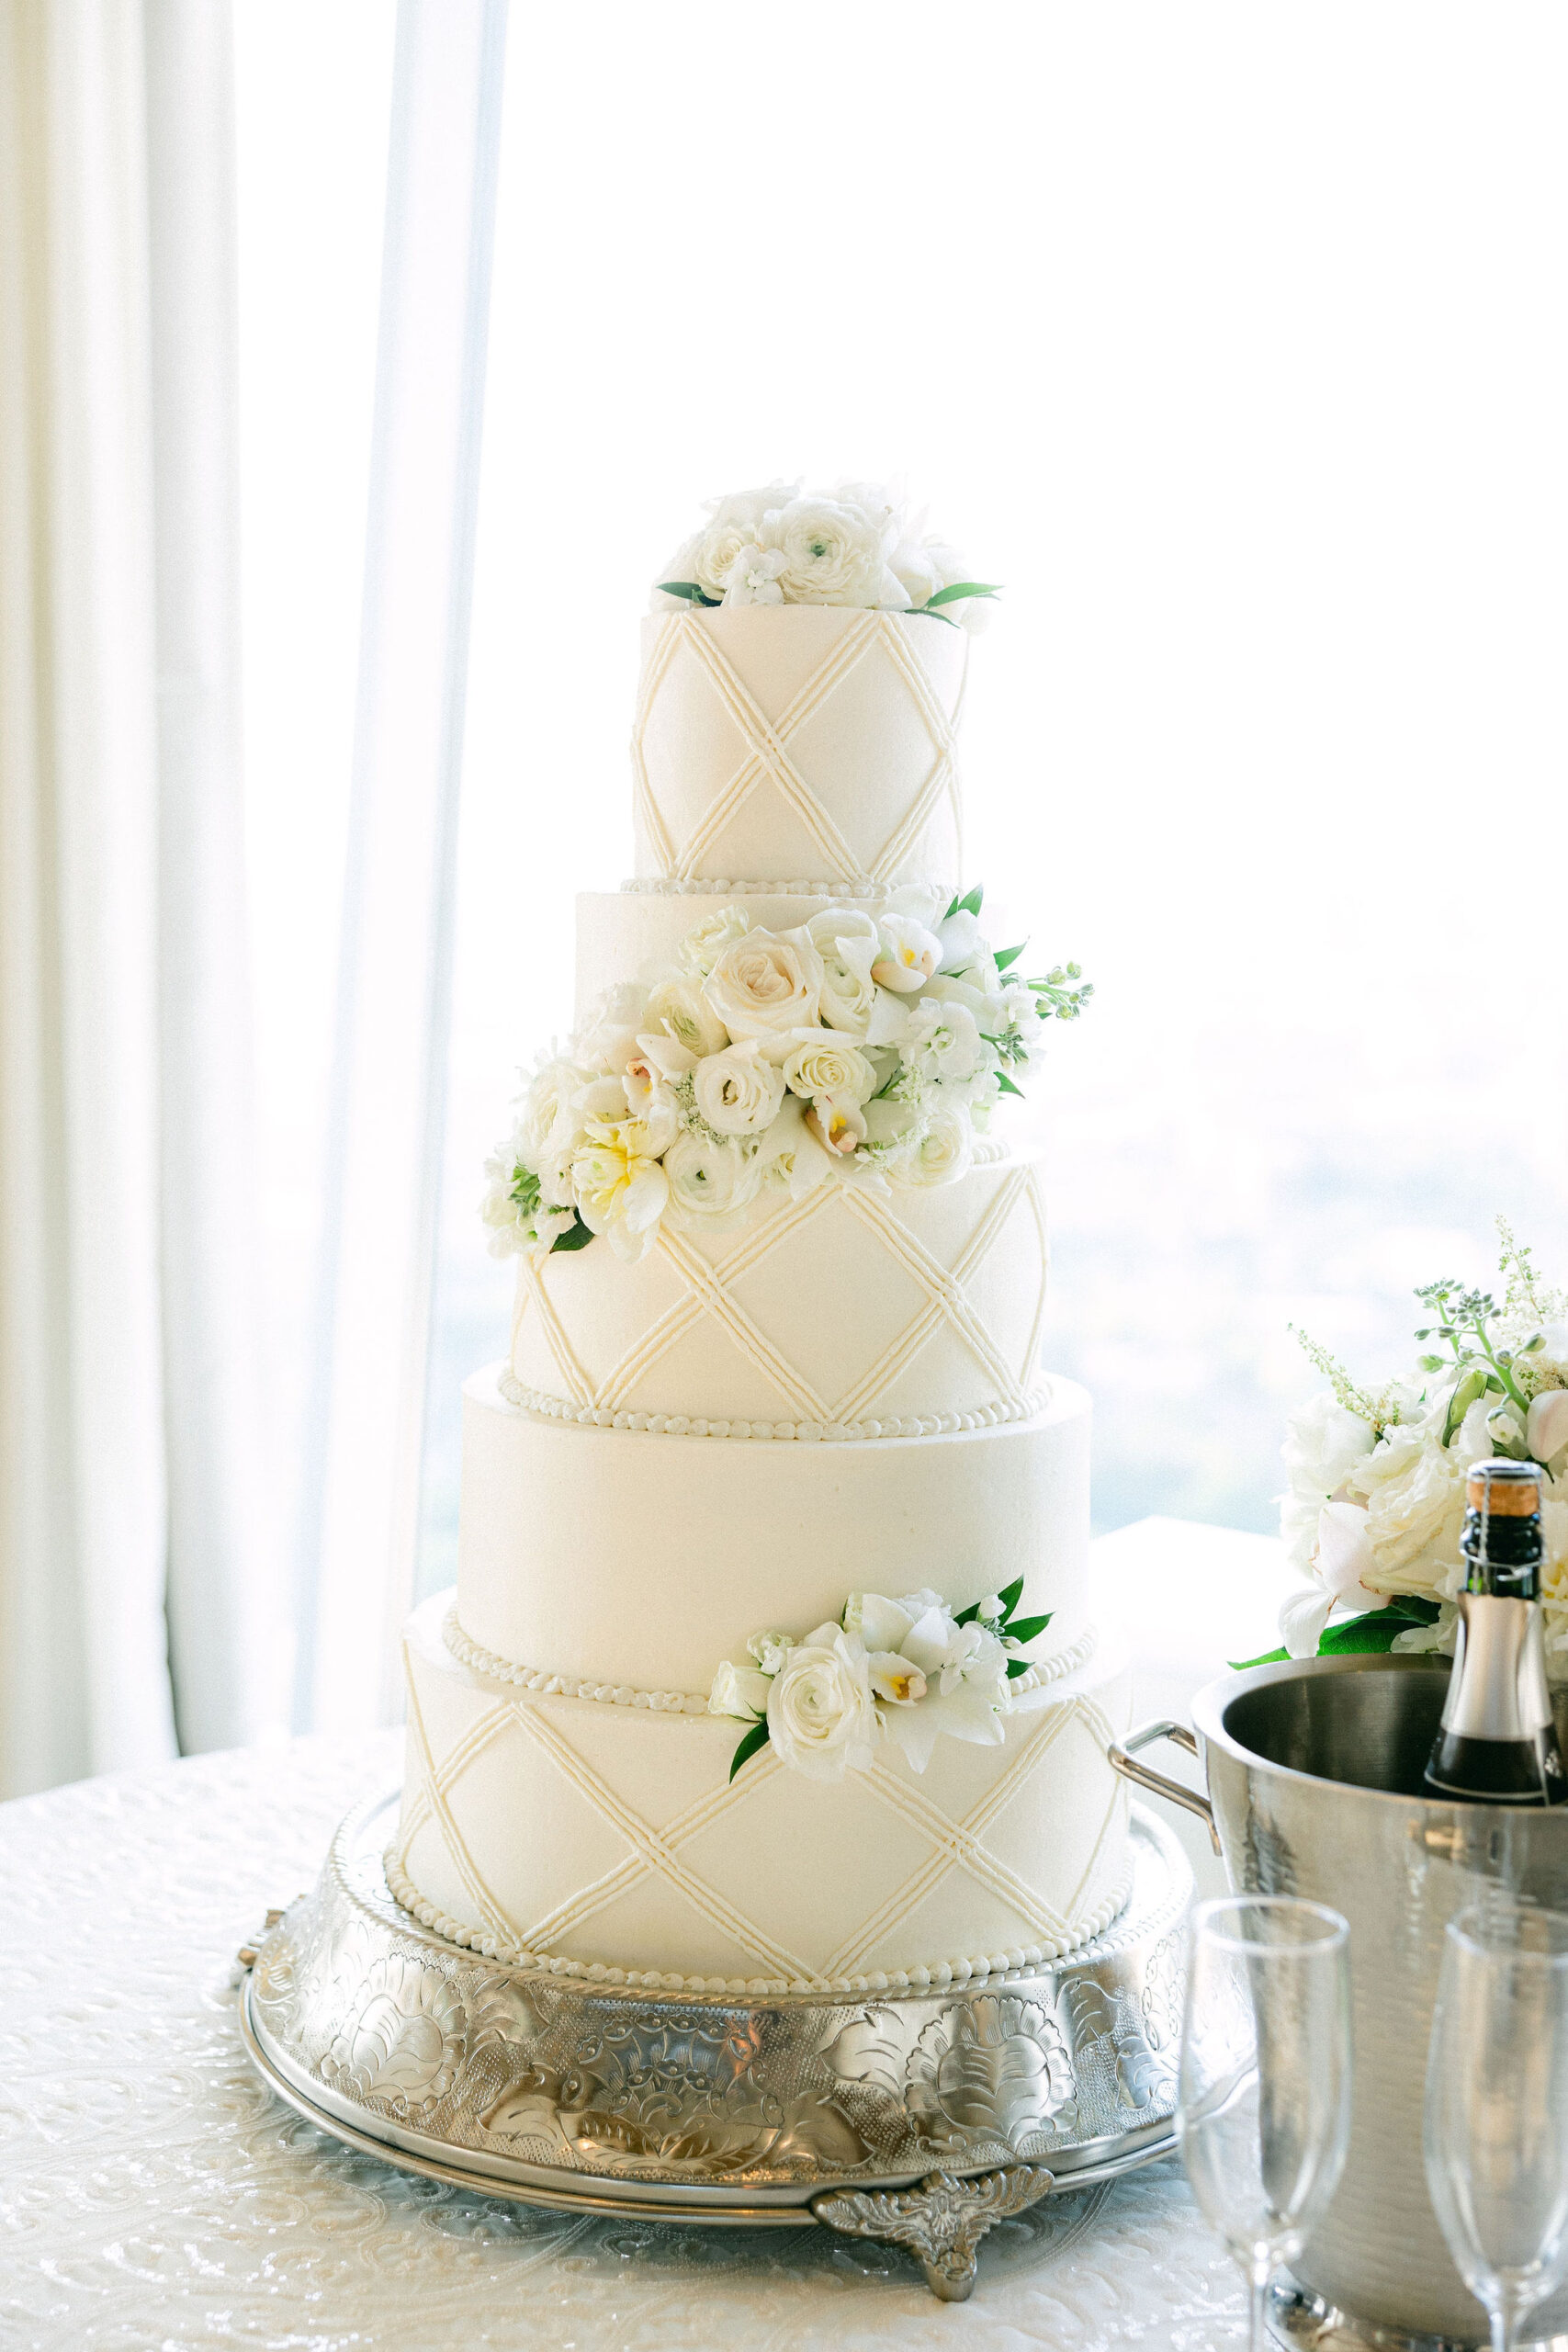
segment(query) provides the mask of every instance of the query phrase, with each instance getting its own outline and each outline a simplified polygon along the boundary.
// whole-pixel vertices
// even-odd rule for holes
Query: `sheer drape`
[[[153,1758],[254,1737],[278,1715],[283,1684],[281,1584],[256,1376],[243,866],[236,699],[231,101],[226,10],[198,0],[0,0],[0,1793]]]

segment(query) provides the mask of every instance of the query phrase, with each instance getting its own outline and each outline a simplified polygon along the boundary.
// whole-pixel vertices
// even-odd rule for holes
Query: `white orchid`
[[[941,943],[934,933],[911,916],[888,913],[880,923],[879,952],[871,967],[872,977],[880,986],[901,995],[919,989],[938,970],[942,956]]]

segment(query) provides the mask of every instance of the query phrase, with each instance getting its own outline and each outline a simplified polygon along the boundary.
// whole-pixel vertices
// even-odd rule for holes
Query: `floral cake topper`
[[[829,492],[804,494],[798,479],[728,495],[709,503],[707,524],[676,549],[653,593],[653,607],[809,604],[921,613],[976,633],[984,625],[998,587],[973,580],[964,560],[945,540],[926,532],[924,514],[913,514],[899,484],[841,481]]]
[[[880,912],[834,906],[785,932],[754,926],[742,905],[726,905],[689,932],[670,966],[609,989],[565,1051],[544,1055],[519,1103],[513,1131],[489,1160],[482,1212],[495,1252],[578,1250],[600,1234],[628,1262],[644,1258],[665,1224],[711,1233],[740,1221],[765,1194],[800,1198],[821,1183],[938,1185],[963,1175],[995,1105],[1039,1059],[1046,1022],[1075,1019],[1093,991],[1071,963],[1032,980],[1015,972],[1021,946],[993,950],[980,931],[980,888],[947,903],[917,888],[896,891]]]

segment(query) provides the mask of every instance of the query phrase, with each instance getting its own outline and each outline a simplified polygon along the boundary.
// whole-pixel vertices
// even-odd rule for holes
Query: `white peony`
[[[685,970],[700,978],[706,978],[722,949],[731,941],[746,933],[750,928],[750,916],[742,907],[731,903],[703,919],[682,938],[677,958]]]
[[[660,982],[647,993],[644,1028],[662,1032],[696,1059],[720,1051],[728,1042],[726,1028],[706,1000],[701,983],[695,978],[671,978]]]
[[[820,1626],[787,1652],[770,1686],[767,1702],[770,1743],[783,1764],[813,1779],[829,1781],[840,1780],[847,1769],[864,1769],[871,1764],[878,1726],[865,1650],[861,1641],[830,1623]]]
[[[766,1713],[771,1679],[767,1672],[751,1668],[739,1668],[728,1660],[720,1664],[715,1674],[707,1703],[709,1713],[734,1717],[754,1724]]]
[[[942,952],[939,939],[915,917],[890,912],[883,916],[879,928],[879,952],[871,967],[873,978],[881,986],[900,995],[916,991],[938,972]]]
[[[673,1135],[673,1122],[628,1119],[617,1121],[592,1120],[570,1165],[577,1211],[593,1232],[608,1238],[618,1256],[631,1263],[644,1257],[656,1240],[659,1223],[670,1198],[671,1188],[660,1159]]]
[[[852,1041],[824,1028],[809,1032],[785,1054],[780,1075],[792,1091],[806,1098],[847,1097],[863,1104],[877,1090],[877,1074],[869,1060]]]
[[[961,1082],[977,1075],[987,1064],[988,1050],[973,1013],[963,1004],[924,996],[914,1009],[901,1050],[906,1064],[925,1078],[941,1082]]]
[[[785,1091],[785,1071],[766,1060],[754,1039],[728,1046],[699,1061],[693,1075],[696,1108],[707,1125],[725,1136],[749,1136],[766,1130],[776,1115]]]
[[[787,560],[781,551],[749,546],[743,547],[734,559],[725,577],[724,604],[728,606],[755,605],[780,605],[785,600],[780,578]]]
[[[797,1096],[786,1092],[773,1123],[761,1138],[756,1164],[764,1181],[785,1191],[793,1201],[803,1197],[834,1173],[835,1161],[810,1127],[806,1102]]]
[[[884,529],[862,509],[823,497],[797,498],[764,516],[757,533],[762,547],[778,550],[786,560],[778,579],[788,602],[865,607],[908,605],[908,595],[886,566]]]
[[[696,1230],[719,1231],[739,1221],[761,1190],[761,1173],[757,1159],[738,1142],[727,1138],[716,1143],[685,1132],[671,1144],[665,1155],[663,1168],[668,1182],[671,1214],[682,1224]]]
[[[782,1061],[795,1041],[794,1031],[817,1020],[823,976],[820,956],[805,928],[776,933],[757,927],[724,946],[704,983],[708,1005],[734,1040],[757,1038],[771,1059]]]
[[[837,1159],[849,1159],[867,1139],[867,1120],[863,1110],[855,1096],[845,1094],[814,1099],[807,1116],[807,1124],[822,1148]]]
[[[905,1183],[925,1187],[951,1183],[967,1172],[973,1162],[974,1147],[972,1124],[963,1111],[940,1108],[931,1114],[913,1149],[900,1161],[897,1173]]]
[[[1440,1442],[1445,1407],[1440,1404],[1420,1422],[1390,1428],[1377,1449],[1356,1468],[1353,1484],[1368,1499],[1368,1530],[1378,1586],[1386,1590],[1429,1590],[1436,1569],[1455,1560],[1464,1509],[1464,1478],[1469,1461],[1489,1452],[1483,1404],[1478,1432],[1470,1433],[1469,1445],[1461,1453],[1462,1430],[1449,1448]]]

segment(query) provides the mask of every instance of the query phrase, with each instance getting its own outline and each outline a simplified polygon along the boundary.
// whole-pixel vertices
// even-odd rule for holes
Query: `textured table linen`
[[[760,2233],[570,2218],[440,2187],[347,2152],[280,2107],[249,2072],[236,2023],[233,1955],[265,1914],[306,1888],[343,1812],[399,1775],[400,1736],[305,1741],[80,1784],[0,1809],[0,2347],[134,2347],[239,2344],[281,2352],[415,2352],[445,2345],[584,2352],[716,2346],[729,2352],[964,2346],[966,2352],[1134,2346],[1191,2352],[1244,2340],[1240,2298],[1230,2262],[1199,2221],[1178,2165],[1168,2161],[1107,2187],[1048,2200],[985,2240],[975,2301],[956,2310],[933,2301],[905,2255],[812,2230]],[[1110,1539],[1124,1601],[1147,1609],[1163,1550],[1153,1529]],[[1271,1574],[1269,1548],[1258,1543],[1250,1568]]]

